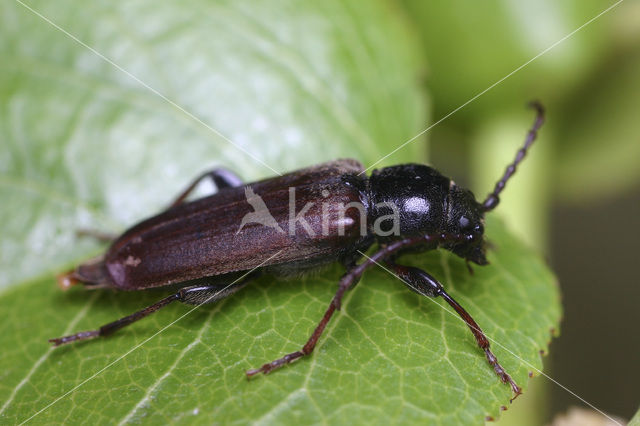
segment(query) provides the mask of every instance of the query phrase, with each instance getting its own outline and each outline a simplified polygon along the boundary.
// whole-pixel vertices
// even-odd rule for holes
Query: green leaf
[[[201,307],[148,341],[154,333],[190,311],[188,306],[171,306],[111,337],[55,349],[47,347],[46,339],[78,330],[90,329],[125,315],[162,297],[166,292],[127,293],[74,291],[64,294],[57,290],[48,276],[6,292],[0,302],[5,307],[0,334],[4,375],[0,389],[3,401],[10,400],[2,415],[5,422],[23,421],[95,374],[99,374],[37,416],[37,422],[114,421],[133,420],[148,423],[197,420],[201,422],[260,421],[271,423],[310,421],[344,423],[373,418],[377,423],[430,421],[445,424],[480,424],[486,416],[498,417],[500,405],[509,405],[510,389],[499,381],[486,362],[465,324],[448,308],[408,291],[400,281],[379,268],[370,270],[356,288],[347,295],[342,311],[332,320],[313,355],[276,372],[247,381],[243,372],[299,348],[306,340],[333,296],[341,271],[336,267],[316,277],[283,281],[263,278],[238,294],[213,306]],[[490,255],[491,266],[477,267],[471,276],[462,260],[441,251],[403,257],[404,263],[421,266],[438,277],[492,338],[495,355],[520,385],[526,388],[528,372],[543,368],[539,351],[547,349],[550,328],[557,327],[560,310],[555,282],[544,263],[510,236],[497,221],[489,221],[488,232],[497,249]]]
[[[630,426],[636,426],[640,425],[640,410],[638,410],[628,424]]]
[[[312,356],[265,377],[246,381],[244,371],[301,347],[325,310],[341,273],[338,266],[313,277],[280,281],[265,277],[237,295],[214,305],[201,307],[154,337],[154,333],[190,311],[188,306],[172,306],[109,338],[53,349],[46,344],[48,338],[95,327],[132,312],[166,295],[164,290],[130,293],[76,289],[63,294],[56,289],[52,274],[100,252],[99,245],[73,235],[78,227],[118,232],[144,216],[158,212],[196,173],[221,163],[250,180],[274,174],[246,154],[17,3],[0,4],[0,198],[1,263],[0,324],[0,420],[11,424],[32,418],[36,422],[262,422],[387,422],[481,423],[486,415],[496,417],[511,395],[508,387],[499,383],[465,325],[450,312],[414,294],[381,269],[371,270],[345,301]],[[424,97],[417,88],[421,61],[405,22],[393,5],[377,1],[362,9],[337,1],[310,4],[280,1],[261,4],[193,1],[178,5],[145,1],[74,4],[29,2],[33,8],[279,172],[337,157],[354,156],[370,164],[427,126]],[[427,268],[446,285],[492,338],[507,348],[494,344],[495,354],[523,388],[532,367],[541,368],[540,349],[546,350],[550,328],[557,327],[560,311],[557,288],[547,267],[494,221],[488,221],[488,234],[498,248],[491,256],[492,264],[469,275],[463,261],[443,253],[407,257],[405,262]],[[417,161],[422,142],[417,141],[385,162]]]

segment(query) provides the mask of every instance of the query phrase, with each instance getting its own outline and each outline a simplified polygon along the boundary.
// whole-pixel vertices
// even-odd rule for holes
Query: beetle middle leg
[[[247,378],[260,373],[266,374],[311,353],[315,347],[326,326],[336,310],[340,310],[343,296],[346,291],[353,288],[359,281],[366,269],[374,265],[402,247],[408,245],[413,244],[412,240],[407,239],[382,248],[359,264],[355,264],[355,258],[346,262],[348,269],[339,282],[338,289],[324,315],[311,336],[303,347],[298,351],[290,353],[278,359],[263,365],[259,368],[246,371]],[[422,238],[428,240],[433,237],[426,236]],[[358,250],[358,253],[362,254],[362,252]]]
[[[340,310],[341,301],[345,292],[357,284],[361,278],[362,272],[357,273],[358,267],[354,267],[344,275],[340,282],[338,291],[331,302],[323,317],[311,336],[301,350],[288,354],[278,359],[264,365],[257,369],[248,370],[246,373],[247,377],[250,377],[261,372],[267,374],[274,370],[283,366],[311,353],[314,349],[325,328],[336,309]]]
[[[243,182],[242,179],[232,172],[224,168],[216,168],[200,175],[174,200],[168,208],[172,208],[182,203],[190,193],[192,193],[196,186],[205,179],[210,178],[214,183],[218,191],[223,188],[242,186]]]
[[[441,284],[432,276],[426,272],[418,268],[399,265],[391,261],[387,261],[386,264],[403,282],[409,289],[421,295],[434,298],[440,296],[454,309],[467,325],[473,334],[476,340],[478,345],[485,353],[487,360],[503,383],[510,385],[515,395],[514,399],[521,394],[521,389],[499,363],[497,359],[490,349],[490,343],[486,336],[478,325],[468,312],[454,299],[446,292]]]
[[[129,325],[143,318],[175,301],[179,301],[191,305],[200,305],[217,301],[227,297],[235,293],[247,285],[248,283],[259,275],[259,271],[253,271],[242,278],[231,284],[226,284],[202,285],[187,287],[181,289],[175,293],[145,308],[132,314],[102,326],[98,329],[89,331],[80,332],[75,334],[48,340],[55,346],[70,343],[74,341],[83,340],[109,335],[124,327]]]

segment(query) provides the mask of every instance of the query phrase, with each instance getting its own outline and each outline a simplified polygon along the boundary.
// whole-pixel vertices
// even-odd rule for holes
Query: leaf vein
[[[42,364],[47,360],[50,355],[55,349],[54,347],[50,346],[46,352],[38,359],[24,377],[12,391],[9,397],[0,409],[0,414],[1,416],[14,400],[17,394],[24,385],[28,383],[31,378]],[[65,335],[69,334],[75,328],[77,324],[86,314],[99,295],[99,293],[95,292],[90,297],[85,305],[71,321],[63,332],[62,334]]]

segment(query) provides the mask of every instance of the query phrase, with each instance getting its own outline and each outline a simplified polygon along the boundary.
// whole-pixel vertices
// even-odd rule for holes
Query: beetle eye
[[[459,224],[461,229],[464,229],[468,227],[470,223],[469,219],[465,216],[461,216],[459,220]]]

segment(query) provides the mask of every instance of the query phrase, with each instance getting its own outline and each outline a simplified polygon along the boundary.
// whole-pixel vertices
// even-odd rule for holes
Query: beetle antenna
[[[534,101],[529,104],[531,108],[535,109],[537,113],[533,125],[527,134],[524,145],[519,149],[514,160],[506,169],[501,179],[496,184],[493,191],[489,194],[482,204],[482,208],[485,212],[493,210],[499,203],[499,195],[505,187],[506,183],[514,174],[518,165],[524,158],[529,148],[536,139],[538,131],[543,124],[545,119],[544,112],[544,107],[538,101]]]

